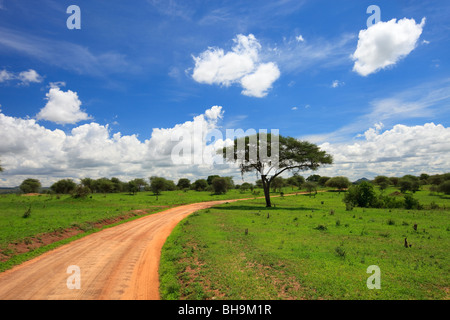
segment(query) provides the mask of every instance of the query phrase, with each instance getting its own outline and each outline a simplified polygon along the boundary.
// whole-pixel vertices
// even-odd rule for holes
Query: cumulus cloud
[[[18,80],[21,85],[27,85],[31,83],[41,83],[43,79],[35,70],[31,69],[27,70],[29,71],[24,71],[17,74],[9,71],[5,70],[0,71],[0,83],[9,81]]]
[[[266,96],[273,83],[279,78],[280,72],[276,64],[272,62],[266,63],[262,62],[260,56],[261,45],[254,35],[251,34],[247,36],[243,35],[238,35],[233,40],[235,44],[231,51],[227,52],[220,48],[210,48],[202,53],[197,57],[193,57],[195,63],[195,67],[192,74],[193,79],[199,83],[212,84],[227,86],[234,84],[240,84],[243,88],[242,94],[255,97],[262,97]]]
[[[427,123],[423,125],[409,126],[398,124],[391,129],[383,132],[383,123],[378,123],[369,129],[356,141],[352,143],[324,143],[319,146],[334,156],[335,163],[331,167],[323,169],[319,174],[335,176],[340,175],[345,175],[353,179],[364,177],[371,178],[377,175],[400,176],[407,174],[434,173],[441,173],[447,171],[450,166],[450,129],[439,124]]]
[[[125,181],[138,177],[148,178],[153,175],[158,175],[175,180],[182,177],[194,178],[205,177],[210,174],[216,149],[222,147],[226,142],[222,139],[212,140],[208,135],[215,130],[222,119],[224,112],[220,106],[214,106],[189,121],[178,124],[171,128],[154,128],[150,138],[143,141],[136,135],[123,135],[119,132],[113,133],[110,127],[93,122],[75,127],[68,133],[58,129],[50,130],[41,125],[34,119],[24,119],[7,116],[0,112],[0,152],[2,165],[5,169],[0,180],[0,186],[16,186],[29,177],[38,178],[45,187],[58,180],[65,178],[79,179],[85,177],[97,178],[115,176]],[[172,160],[173,151],[187,136],[193,159],[200,154],[202,162],[198,163],[177,164]],[[214,171],[228,176],[239,172],[226,166],[215,167]]]
[[[38,83],[42,82],[42,77],[34,70],[30,69],[30,70],[19,73],[18,77],[24,85],[25,84],[34,83]]]
[[[244,89],[242,92],[243,95],[251,96],[260,98],[265,96],[269,93],[267,91],[271,88],[273,83],[279,78],[280,74],[278,67],[274,63],[270,62],[270,63],[261,64],[254,73],[244,76],[241,80],[241,84]]]
[[[379,22],[371,26],[367,29],[360,31],[357,48],[352,57],[355,62],[353,70],[362,76],[366,76],[376,72],[389,66],[395,65],[399,60],[405,57],[409,54],[416,48],[417,42],[421,35],[425,22],[425,18],[423,18],[420,24],[417,24],[414,19],[404,19],[399,20],[393,19],[387,22]]]
[[[48,101],[44,108],[43,107],[35,117],[39,120],[45,120],[57,123],[58,124],[75,124],[81,121],[90,119],[91,117],[86,113],[80,109],[82,103],[78,97],[77,93],[70,90],[66,92],[63,91],[53,83],[52,84],[50,89],[46,96]]]

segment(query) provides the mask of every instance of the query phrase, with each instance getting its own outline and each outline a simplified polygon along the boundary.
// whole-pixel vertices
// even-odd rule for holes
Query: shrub
[[[214,193],[217,194],[224,194],[227,192],[228,188],[228,183],[225,177],[217,177],[215,178],[214,178],[211,185]]]
[[[436,189],[440,192],[447,194],[447,195],[450,194],[450,180],[448,180],[440,184],[438,188]]]
[[[327,227],[323,225],[319,225],[315,228],[314,229],[322,231],[326,231],[327,229]]]
[[[91,193],[91,189],[88,187],[81,184],[79,185],[78,185],[72,193],[72,197],[75,198],[85,198]]]
[[[341,246],[336,247],[335,249],[335,253],[340,257],[345,259],[346,253],[345,249],[344,249],[341,244]]]
[[[22,217],[24,218],[28,218],[31,217],[31,205],[25,212]]]
[[[420,209],[421,207],[418,200],[414,198],[411,194],[406,194],[404,197],[404,201],[405,209]]]
[[[363,207],[371,207],[375,205],[376,201],[376,197],[373,185],[365,181],[364,180],[361,184],[352,186],[349,188],[343,200],[346,204],[348,203],[354,206]]]

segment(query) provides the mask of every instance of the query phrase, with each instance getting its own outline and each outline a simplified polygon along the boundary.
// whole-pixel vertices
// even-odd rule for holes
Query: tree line
[[[90,178],[82,178],[78,184],[72,179],[61,179],[52,184],[46,193],[65,194],[71,194],[75,197],[84,197],[91,193],[112,193],[127,192],[131,194],[135,194],[142,191],[150,191],[159,196],[164,191],[170,191],[179,190],[186,191],[190,190],[201,191],[210,191],[217,194],[222,194],[227,192],[228,190],[236,188],[232,177],[222,177],[218,175],[212,175],[204,179],[199,179],[192,182],[187,178],[180,178],[177,183],[171,180],[162,177],[154,176],[147,179],[142,178],[138,178],[125,182],[115,177],[94,179]],[[41,192],[42,188],[41,182],[37,179],[28,178],[23,181],[19,187],[22,193],[37,193]]]
[[[243,192],[252,191],[256,188],[263,188],[263,184],[261,179],[256,180],[254,184],[246,182],[236,185],[231,177],[222,177],[218,175],[211,175],[204,179],[198,179],[193,182],[187,178],[182,178],[175,182],[162,177],[153,176],[148,179],[138,178],[125,182],[117,178],[101,178],[97,179],[87,178],[81,179],[79,185],[71,179],[62,179],[51,185],[50,192],[61,194],[71,194],[75,192],[81,195],[92,193],[109,193],[128,192],[134,194],[141,191],[152,191],[156,196],[165,191],[181,190],[210,191],[217,194],[222,194],[232,189],[238,189]],[[431,175],[423,174],[419,176],[407,175],[400,177],[377,176],[372,180],[366,180],[377,187],[382,191],[391,186],[398,188],[402,193],[419,191],[422,185],[431,185],[430,191],[450,194],[450,173]],[[306,178],[300,175],[296,175],[286,178],[278,176],[271,183],[271,192],[281,192],[284,188],[299,189],[304,189],[311,193],[315,192],[318,188],[323,187],[335,188],[339,192],[346,190],[352,185],[361,183],[362,181],[352,183],[348,178],[343,176],[331,177],[314,174]],[[39,180],[30,178],[23,181],[19,188],[24,193],[39,193],[42,187]]]

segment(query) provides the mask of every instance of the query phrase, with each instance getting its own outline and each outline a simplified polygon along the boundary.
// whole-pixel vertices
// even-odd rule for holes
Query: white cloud
[[[291,110],[295,110],[294,111],[299,109],[297,108],[299,107],[292,107]]]
[[[238,35],[233,40],[235,44],[231,51],[225,53],[223,49],[217,48],[210,48],[202,53],[197,57],[194,56],[195,66],[192,75],[193,79],[199,83],[212,84],[227,86],[238,83],[243,87],[242,94],[257,97],[263,97],[267,95],[267,91],[271,88],[273,83],[279,78],[280,72],[276,64],[272,62],[266,63],[261,62],[259,53],[261,46],[258,40],[251,34],[247,36]]]
[[[296,37],[296,40],[299,42],[304,42],[305,41],[302,35],[300,35]]]
[[[30,70],[19,73],[18,77],[22,82],[24,84],[34,83],[38,83],[42,82],[42,77],[34,70],[30,69]]]
[[[244,95],[256,97],[260,98],[266,96],[268,94],[267,90],[271,89],[272,85],[280,76],[280,72],[278,68],[274,63],[270,62],[270,63],[261,64],[255,72],[251,74],[247,75],[241,79],[241,84],[244,89],[242,92]]]
[[[345,83],[338,80],[334,80],[332,83],[331,87],[334,88],[336,88],[344,85]]]
[[[215,150],[226,143],[223,139],[215,140],[208,140],[206,135],[218,127],[218,123],[222,120],[224,112],[220,106],[213,106],[200,115],[196,116],[190,121],[178,124],[171,128],[154,128],[150,139],[141,141],[137,135],[123,135],[119,132],[112,133],[109,126],[104,126],[94,122],[73,128],[68,134],[59,129],[50,130],[39,124],[33,119],[23,119],[10,117],[0,113],[0,150],[2,165],[5,169],[0,180],[0,186],[17,186],[25,179],[29,177],[37,177],[45,187],[59,179],[68,178],[77,179],[85,177],[99,178],[115,176],[125,181],[138,177],[148,178],[153,175],[157,175],[176,180],[181,177],[204,178],[210,175],[212,159],[215,155]],[[204,164],[174,165],[171,157],[172,151],[179,141],[172,139],[179,134],[187,134],[191,139],[193,156],[199,151],[204,157]],[[213,171],[225,175],[239,175],[239,171],[232,167],[224,166],[215,166]],[[203,132],[200,136],[196,134],[199,129]]]
[[[90,119],[90,116],[81,110],[81,102],[78,97],[77,93],[70,90],[66,92],[63,91],[58,87],[53,84],[46,96],[48,101],[44,108],[42,108],[36,117],[39,120],[45,120],[61,124],[74,124],[84,120]]]
[[[18,80],[19,80],[21,85],[27,85],[31,83],[41,83],[42,81],[42,76],[39,75],[35,70],[31,69],[27,70],[29,71],[24,71],[17,74],[4,70],[0,71],[0,83],[9,81]]]
[[[320,145],[321,149],[325,150],[334,156],[335,163],[330,167],[322,169],[320,174],[332,176],[345,175],[354,180],[362,177],[372,178],[376,175],[401,176],[406,174],[435,173],[447,172],[450,167],[450,129],[439,124],[429,123],[415,126],[395,125],[392,129],[382,132],[383,124],[377,123],[374,128],[370,128],[362,135],[362,139],[351,143],[324,143]]]
[[[0,83],[5,82],[11,80],[15,78],[14,74],[11,73],[6,70],[2,70],[1,72],[0,70]]]
[[[408,55],[416,46],[425,24],[425,18],[423,18],[420,24],[416,24],[415,19],[403,19],[399,20],[393,19],[387,22],[379,22],[364,30],[360,30],[359,39],[356,51],[353,53],[352,57],[355,62],[353,70],[362,76],[366,76],[376,72],[389,66],[395,65],[398,61]]]

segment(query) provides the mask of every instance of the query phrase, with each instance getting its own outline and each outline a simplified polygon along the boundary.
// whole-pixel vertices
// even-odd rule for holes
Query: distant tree
[[[177,187],[173,181],[171,180],[170,180],[163,178],[165,181],[165,186],[163,191],[173,191],[177,189]]]
[[[253,190],[253,185],[250,183],[245,182],[241,185],[240,186],[240,190],[243,192],[245,192],[250,189],[251,190]]]
[[[448,180],[444,182],[439,185],[438,190],[440,192],[447,194],[447,195],[450,194],[450,180]]]
[[[374,183],[379,186],[379,187],[381,190],[385,190],[390,184],[391,182],[390,178],[389,178],[385,176],[379,175],[374,178]]]
[[[41,187],[41,184],[39,180],[30,178],[25,180],[24,180],[19,187],[22,192],[25,193],[38,193]]]
[[[444,182],[450,180],[450,173],[446,173],[444,174],[440,174],[432,175],[428,178],[428,182],[429,184],[438,186]]]
[[[296,188],[300,189],[302,185],[305,181],[305,180],[303,176],[294,174],[293,176],[288,178],[286,182],[289,185],[293,187],[298,187]]]
[[[195,181],[191,186],[192,189],[198,191],[203,191],[207,190],[208,186],[207,180],[203,179],[199,179]]]
[[[139,191],[141,191],[144,187],[148,186],[148,184],[144,178],[138,178],[134,179],[134,180],[137,185],[138,185]]]
[[[230,190],[235,188],[235,184],[232,177],[228,176],[226,177],[224,177],[227,183],[227,190]]]
[[[138,192],[139,192],[139,186],[135,180],[132,180],[127,183],[127,188],[128,192],[134,195]]]
[[[82,178],[80,181],[82,185],[89,188],[92,192],[95,191],[94,188],[94,181],[96,181],[90,178],[86,177],[87,178]]]
[[[358,185],[354,185],[350,187],[344,197],[343,201],[347,204],[351,204],[352,206],[365,207],[370,207],[374,205],[377,199],[376,196],[373,185],[366,181],[364,181]]]
[[[2,166],[1,165],[1,161],[0,164],[0,172],[3,172],[4,170]]]
[[[328,180],[332,179],[331,178],[326,176],[322,176],[317,180],[319,181],[317,181],[320,186],[325,186]]]
[[[278,192],[281,192],[282,188],[286,185],[285,179],[282,177],[277,177],[273,179],[271,184],[273,192],[276,192],[278,189]]]
[[[403,194],[407,191],[410,191],[414,193],[420,189],[420,185],[418,177],[417,177],[410,175],[406,175],[400,179],[398,183],[398,186]]]
[[[114,192],[115,187],[113,182],[109,179],[104,177],[102,178],[96,179],[93,183],[93,187],[96,192],[101,193],[110,193]]]
[[[150,188],[153,193],[158,196],[163,191],[166,189],[166,183],[167,183],[166,179],[159,177],[151,177],[150,180]]]
[[[307,181],[314,182],[318,183],[320,178],[320,175],[314,174],[315,175],[311,175],[305,180]]]
[[[347,177],[339,176],[338,177],[334,177],[327,180],[326,185],[328,187],[334,188],[338,189],[339,193],[350,186],[351,183]]]
[[[113,177],[109,180],[112,182],[113,186],[113,192],[120,192],[124,191],[125,187],[125,183],[119,180],[121,179],[114,177]]]
[[[261,179],[259,179],[255,181],[255,186],[258,188],[263,188],[263,183]]]
[[[212,180],[212,184],[211,184],[214,194],[224,194],[228,191],[229,183],[225,177],[217,177]]]
[[[208,185],[212,185],[212,181],[216,178],[221,177],[218,175],[210,175],[209,177],[208,175],[206,182],[207,180]]]
[[[396,187],[397,187],[398,183],[400,179],[397,177],[390,177],[389,180],[390,180],[392,185]]]
[[[72,193],[72,197],[77,199],[78,198],[85,198],[91,193],[91,189],[88,187],[82,184],[80,184],[76,186]]]
[[[183,189],[187,189],[185,188],[189,189],[191,185],[190,180],[186,178],[181,178],[180,180],[179,178],[177,185],[178,189],[182,190]]]
[[[315,145],[305,141],[300,141],[292,137],[286,137],[270,134],[258,134],[235,139],[233,144],[218,151],[227,162],[238,163],[242,176],[244,173],[254,171],[261,176],[266,203],[266,207],[271,207],[270,190],[271,184],[274,179],[286,171],[292,171],[296,173],[302,170],[316,170],[323,164],[332,164],[332,157]],[[262,157],[261,150],[275,157]]]
[[[52,191],[58,194],[68,194],[72,193],[75,189],[77,185],[76,184],[72,179],[63,179],[54,183],[50,188]]]
[[[420,183],[424,185],[428,184],[428,180],[430,176],[430,175],[423,173],[419,176]]]
[[[309,192],[309,196],[311,197],[313,192],[315,193],[313,194],[317,194],[317,186],[318,186],[316,182],[310,181],[305,181],[302,186],[302,188],[306,189],[307,192]]]

